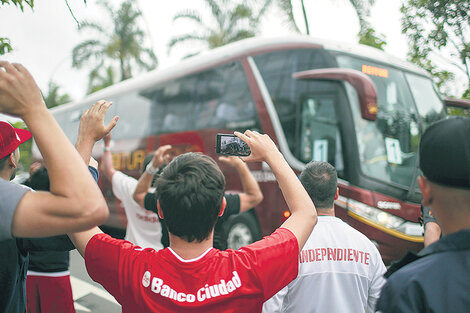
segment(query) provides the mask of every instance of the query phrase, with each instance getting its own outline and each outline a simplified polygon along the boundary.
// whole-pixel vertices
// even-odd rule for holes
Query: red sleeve
[[[116,239],[106,234],[97,234],[91,238],[86,247],[85,252],[85,263],[88,273],[92,279],[100,284],[121,303],[122,296],[125,292],[124,287],[121,281],[120,269],[122,268],[123,259],[133,254],[137,254],[136,247],[128,241]]]
[[[298,262],[299,248],[297,239],[293,233],[287,229],[283,228],[279,228],[274,233],[269,236],[265,237],[261,240],[240,249],[239,251],[248,252],[251,256],[252,264],[259,278],[264,294],[264,301],[266,301],[297,277],[298,273]]]

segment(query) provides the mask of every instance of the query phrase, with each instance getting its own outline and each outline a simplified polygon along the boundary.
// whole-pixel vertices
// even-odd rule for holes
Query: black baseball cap
[[[432,124],[424,133],[421,139],[419,147],[419,156],[420,168],[426,178],[435,183],[451,187],[462,188],[470,188],[470,118],[462,117],[451,117]]]

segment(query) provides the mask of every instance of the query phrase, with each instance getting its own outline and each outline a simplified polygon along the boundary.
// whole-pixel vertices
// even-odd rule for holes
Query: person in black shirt
[[[227,203],[224,214],[218,220],[214,229],[214,237],[213,246],[221,251],[227,249],[227,235],[225,231],[224,224],[230,216],[244,212],[258,205],[263,199],[263,195],[257,182],[251,173],[247,165],[240,158],[232,156],[220,156],[219,160],[228,165],[234,167],[237,171],[241,180],[243,191],[236,194],[224,193]],[[140,178],[134,194],[134,200],[147,210],[157,212],[157,198],[155,193],[147,192],[152,182],[153,175],[146,171]],[[164,161],[159,155],[155,155],[151,163],[157,175],[163,167]],[[159,220],[162,224],[162,243],[164,247],[169,247],[169,240],[168,231],[163,220]]]
[[[56,313],[75,313],[74,303],[70,281],[69,260],[69,251],[59,251],[30,251],[26,285],[27,309],[27,313]],[[34,163],[30,169],[31,176],[25,184],[36,191],[49,191],[50,187],[50,183],[47,169],[43,166],[37,168]],[[65,234],[62,239],[68,245],[70,249],[75,249]],[[58,240],[54,236],[52,240]]]
[[[388,280],[382,291],[376,310],[383,313],[416,312],[468,312],[470,307],[470,281],[468,273],[470,273],[470,142],[470,118],[455,117],[437,121],[427,128],[421,138],[419,146],[419,166],[423,175],[417,178],[422,195],[422,205],[431,209],[442,231],[442,238],[426,247],[417,254],[409,253],[393,267],[390,267],[385,275]]]

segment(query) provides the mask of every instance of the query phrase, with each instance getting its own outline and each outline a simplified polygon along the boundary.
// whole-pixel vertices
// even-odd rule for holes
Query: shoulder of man
[[[30,188],[25,186],[10,182],[0,178],[0,240],[8,239],[12,239],[11,231],[12,223],[16,208],[18,204],[22,198],[27,192],[32,190]]]

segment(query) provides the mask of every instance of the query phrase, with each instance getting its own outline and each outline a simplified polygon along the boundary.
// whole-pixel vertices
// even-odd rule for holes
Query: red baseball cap
[[[6,122],[0,121],[0,159],[1,159],[15,151],[18,146],[23,143],[30,139],[33,135],[28,130],[20,129],[15,128],[10,124]]]

